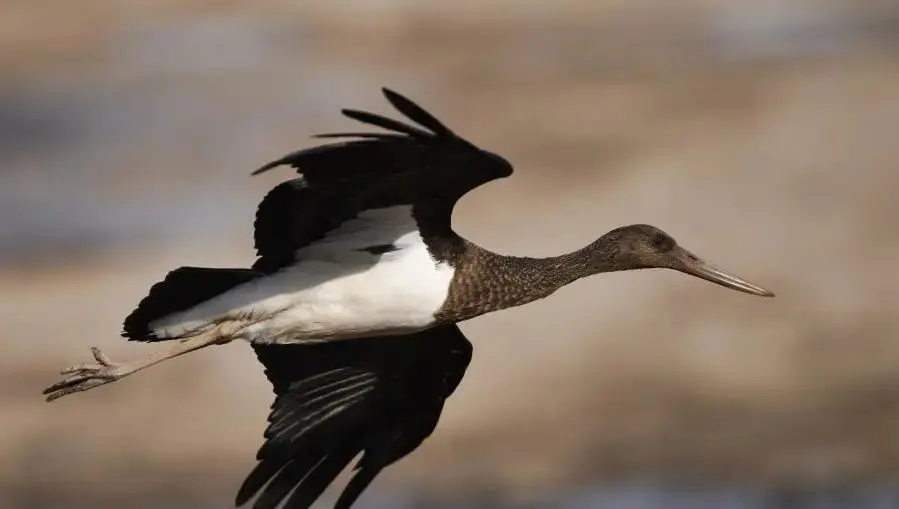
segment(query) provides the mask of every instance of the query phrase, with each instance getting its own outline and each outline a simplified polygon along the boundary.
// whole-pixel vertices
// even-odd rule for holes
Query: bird
[[[388,88],[381,89],[386,99],[406,119],[402,121],[362,110],[342,109],[346,117],[381,130],[373,132],[342,132],[312,135],[327,142],[287,154],[255,170],[254,175],[283,166],[293,167],[298,175],[273,186],[257,207],[254,225],[255,262],[248,268],[180,267],[170,272],[150,290],[124,322],[122,336],[133,342],[173,342],[173,349],[130,362],[115,362],[93,347],[94,362],[63,369],[64,378],[43,391],[48,401],[107,384],[163,361],[210,346],[240,340],[250,344],[275,392],[257,463],[239,489],[234,503],[241,507],[255,498],[254,509],[307,509],[354,459],[353,474],[334,505],[335,509],[349,509],[383,469],[413,452],[434,432],[447,399],[458,387],[472,358],[473,346],[457,324],[481,315],[534,302],[579,279],[603,273],[655,268],[671,269],[749,294],[770,297],[774,293],[703,261],[654,225],[638,224],[613,228],[577,251],[544,258],[505,255],[489,251],[457,234],[451,224],[455,203],[471,190],[514,173],[511,162],[466,140],[412,100]]]

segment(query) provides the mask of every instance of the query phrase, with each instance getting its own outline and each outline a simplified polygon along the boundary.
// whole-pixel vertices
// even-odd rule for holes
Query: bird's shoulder
[[[257,268],[273,270],[295,261],[297,252],[315,243],[329,242],[350,235],[358,240],[367,236],[361,230],[369,230],[370,247],[351,244],[353,248],[386,249],[394,239],[416,230],[427,244],[452,234],[451,217],[455,202],[470,190],[489,181],[512,175],[512,165],[500,156],[482,149],[457,135],[431,114],[405,97],[385,89],[385,95],[392,105],[418,125],[411,125],[372,113],[354,110],[343,110],[344,114],[356,120],[385,129],[384,133],[342,133],[319,135],[328,138],[353,138],[296,151],[265,165],[254,173],[260,173],[282,165],[296,167],[299,177],[278,184],[264,198],[257,209],[254,236],[258,257]]]

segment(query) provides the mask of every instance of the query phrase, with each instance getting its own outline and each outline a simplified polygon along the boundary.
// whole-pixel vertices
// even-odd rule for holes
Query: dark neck
[[[510,288],[515,287],[520,288],[527,296],[536,299],[546,297],[561,288],[579,279],[593,274],[589,265],[590,256],[589,251],[585,248],[580,250],[556,256],[541,258],[509,256],[500,255],[494,253],[490,265],[496,268],[493,273],[491,279]]]
[[[470,243],[466,243],[465,255],[459,258],[455,267],[456,271],[444,311],[457,321],[486,313],[525,304],[546,297],[562,287],[578,279],[600,272],[616,270],[611,264],[604,264],[607,268],[603,269],[594,261],[604,258],[602,246],[595,243],[576,251],[562,255],[544,258],[506,256],[491,252]]]

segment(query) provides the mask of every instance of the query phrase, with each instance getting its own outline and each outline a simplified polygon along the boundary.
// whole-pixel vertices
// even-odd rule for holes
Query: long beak
[[[684,257],[679,265],[676,269],[693,276],[698,277],[731,289],[754,295],[766,297],[773,297],[775,294],[769,290],[754,284],[707,263],[684,250]]]

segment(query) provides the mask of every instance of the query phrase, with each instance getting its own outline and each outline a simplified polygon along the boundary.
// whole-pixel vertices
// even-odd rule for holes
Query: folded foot
[[[98,364],[82,364],[69,367],[61,371],[60,375],[68,375],[63,380],[46,388],[43,392],[48,402],[76,392],[85,391],[117,380],[137,370],[135,366],[124,363],[116,363],[112,361],[101,352],[99,348],[92,347],[91,351]]]

